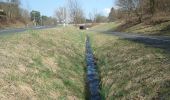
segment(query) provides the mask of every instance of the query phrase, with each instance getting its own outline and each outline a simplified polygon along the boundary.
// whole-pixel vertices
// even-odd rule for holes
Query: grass
[[[16,22],[1,22],[0,25],[0,29],[7,29],[20,28],[25,28],[27,26],[25,24],[19,21],[14,21]]]
[[[72,28],[57,28],[42,30],[31,30],[21,33],[10,35],[0,35],[0,61],[1,59],[0,66],[0,93],[1,91],[0,97],[1,99],[24,100],[30,99],[47,100],[72,100],[74,99],[79,100],[83,100],[85,97],[85,71],[84,69],[85,65],[84,58],[85,36],[79,31],[71,27]]]
[[[6,34],[0,35],[0,96],[1,99],[18,100],[32,99],[43,100],[84,100],[87,96],[86,92],[85,71],[85,34],[82,33],[88,33],[91,38],[91,42],[98,67],[99,74],[101,78],[101,90],[102,98],[108,100],[114,100],[141,99],[147,100],[156,99],[162,99],[169,100],[170,88],[170,57],[169,52],[164,50],[147,46],[143,44],[137,43],[130,41],[121,39],[108,34],[93,33],[86,31],[80,31],[72,27],[63,28],[62,27],[58,28],[49,29],[41,30],[29,30],[25,32],[21,33],[13,34]],[[113,28],[113,24],[115,29],[118,25],[117,23],[111,23],[109,24],[101,24],[104,26],[96,26],[93,28],[103,31]]]
[[[170,84],[170,57],[169,53],[160,49],[156,48],[149,47],[142,44],[137,43],[130,41],[121,39],[117,37],[111,36],[113,35],[95,33],[91,34],[91,38],[94,51],[94,53],[100,74],[101,80],[101,92],[104,99],[109,100],[130,100],[128,99],[147,100],[158,99],[169,100],[170,98],[169,93],[170,95],[170,88],[168,87]]]
[[[121,23],[119,22],[112,22],[108,23],[105,23],[99,24],[91,28],[92,30],[105,31],[112,31],[116,29],[120,24],[121,26]]]
[[[138,24],[134,25],[127,24],[129,23],[124,24],[121,22],[116,22],[108,23],[100,24],[96,26],[92,27],[92,30],[105,31],[117,31],[129,33],[133,34],[136,33],[134,34],[149,35],[160,35],[169,36],[170,34],[170,21],[169,21],[167,22],[166,22],[154,25],[147,25],[143,23]]]
[[[135,33],[147,35],[170,35],[170,28],[169,30],[170,26],[169,28],[170,24],[170,20],[169,22],[166,22],[154,25],[146,25],[142,23],[140,24],[138,24],[124,30],[124,32],[133,33]]]

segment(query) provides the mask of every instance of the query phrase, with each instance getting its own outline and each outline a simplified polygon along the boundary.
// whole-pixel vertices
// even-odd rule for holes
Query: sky
[[[67,0],[21,0],[22,4],[22,7],[28,9],[29,9],[29,11],[35,10],[40,11],[42,15],[50,16],[54,16],[54,14],[55,10],[59,7],[67,6]],[[110,8],[114,6],[115,4],[114,5],[115,0],[78,0],[78,1],[80,4],[82,8],[83,9],[86,16],[87,17],[88,17],[90,12],[93,13],[95,11],[104,15],[107,16],[110,11]]]

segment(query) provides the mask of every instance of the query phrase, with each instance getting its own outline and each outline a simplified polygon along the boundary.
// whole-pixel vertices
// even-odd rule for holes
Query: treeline
[[[62,6],[64,7],[58,7],[55,12],[55,16],[57,19],[58,23],[62,24],[67,23],[73,24],[78,25],[76,24],[91,23],[98,23],[107,22],[108,20],[109,19],[105,16],[99,13],[98,14],[96,10],[93,10],[95,11],[89,13],[89,18],[86,17],[83,8],[82,8],[80,3],[79,0],[67,0],[67,5],[66,7]]]
[[[77,25],[78,24],[85,23],[86,20],[84,12],[78,1],[79,0],[68,0],[67,2],[67,6],[63,7],[65,6],[57,8],[55,12],[55,16],[60,24],[68,23]]]
[[[31,11],[30,16],[31,22],[33,22],[34,26],[41,25],[41,26],[52,25],[56,25],[57,24],[57,20],[55,18],[46,16],[44,15],[40,15],[42,14],[38,11]]]
[[[39,11],[32,11],[30,12],[26,9],[24,9],[20,7],[21,3],[21,1],[19,0],[1,0],[0,3],[0,23],[15,23],[17,21],[21,22],[27,26],[29,25],[30,26],[37,25],[35,26],[40,25],[52,25],[56,24],[56,19],[42,15],[41,15]]]
[[[4,20],[11,20],[20,19],[22,14],[21,15],[22,10],[21,12],[22,9],[18,6],[20,5],[20,1],[18,0],[2,0],[4,1],[0,1],[0,14],[1,14],[0,18]]]
[[[125,22],[137,22],[142,23],[140,22],[153,23],[159,23],[163,21],[169,21],[170,19],[170,0],[117,0],[117,8],[112,8],[108,18],[109,18],[109,21],[113,21],[117,19],[122,19],[127,21]]]

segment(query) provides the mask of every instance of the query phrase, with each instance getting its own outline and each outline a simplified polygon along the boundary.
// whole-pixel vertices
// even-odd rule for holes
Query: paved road
[[[37,27],[23,28],[7,29],[1,30],[0,31],[0,35],[3,34],[9,34],[12,33],[10,34],[14,33],[23,32],[30,29],[32,30],[45,29],[50,28],[54,28],[56,26],[39,26]]]
[[[119,32],[113,32],[99,31],[95,31],[98,32],[108,34],[112,34],[112,35],[120,37],[120,38],[130,40],[136,42],[143,43],[143,44],[157,48],[160,48],[170,52],[170,36],[150,36],[142,35],[134,34],[136,35],[127,33]]]

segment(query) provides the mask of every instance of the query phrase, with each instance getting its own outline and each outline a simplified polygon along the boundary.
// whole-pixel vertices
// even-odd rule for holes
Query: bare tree
[[[122,16],[126,16],[126,17],[128,21],[131,20],[135,20],[132,18],[137,18],[139,22],[142,22],[142,18],[144,13],[144,10],[145,0],[118,0],[118,4],[117,4],[120,8],[123,13],[124,11],[124,15]]]
[[[97,10],[95,9],[93,9],[92,12],[89,13],[89,17],[92,22],[95,23],[96,23],[96,18],[98,15]]]
[[[71,19],[75,25],[78,24],[83,23],[85,20],[84,14],[82,8],[81,9],[80,5],[77,0],[68,0],[68,3],[69,11]]]
[[[62,23],[66,21],[67,12],[65,7],[60,7],[55,11],[55,15],[57,19],[59,22],[60,23]]]
[[[90,14],[89,12],[89,20],[93,21],[94,18],[92,17],[94,17],[91,12]]]
[[[21,17],[20,20],[22,19],[22,21],[26,26],[27,24],[30,20],[30,14],[28,10],[26,9],[20,9],[20,13]]]
[[[144,19],[148,19],[152,20],[152,18],[157,19],[155,20],[159,20],[158,21],[163,19],[164,20],[170,16],[170,0],[117,0],[117,5],[118,5],[120,9],[118,10],[121,15],[122,18],[127,19],[126,21],[134,21],[135,18],[136,20],[137,18],[138,22],[142,22]]]
[[[0,2],[2,3],[0,4],[1,8],[0,9],[3,9],[5,12],[7,16],[7,19],[15,19],[19,17],[20,17],[20,10],[19,6],[20,4],[20,0],[5,0]]]
[[[100,14],[96,14],[96,18],[94,19],[96,19],[96,23],[102,23],[107,22],[107,17],[99,13]]]

